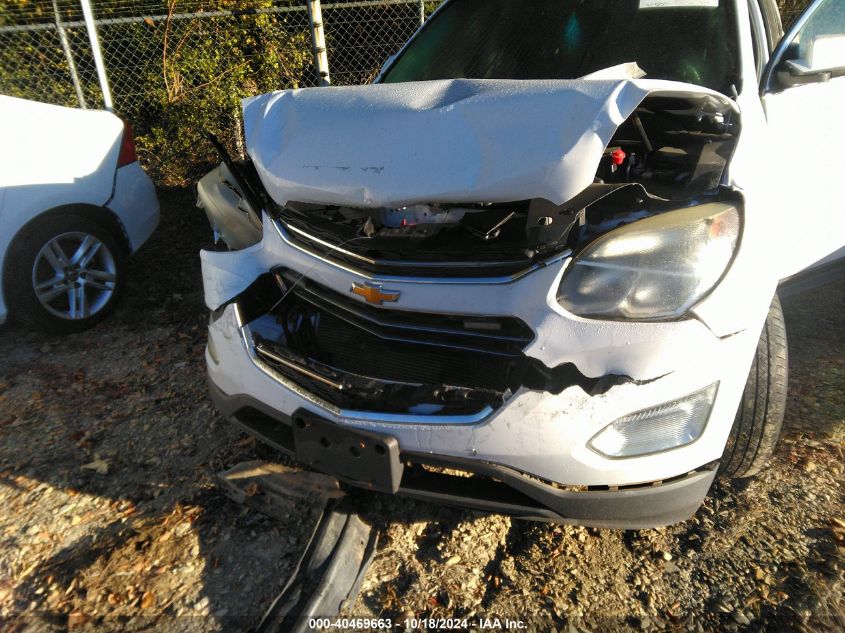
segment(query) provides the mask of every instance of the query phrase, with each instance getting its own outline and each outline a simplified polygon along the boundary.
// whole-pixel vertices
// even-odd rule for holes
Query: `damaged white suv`
[[[774,449],[784,412],[787,367],[783,320],[775,293],[778,283],[840,248],[845,241],[842,176],[836,153],[845,143],[845,1],[816,0],[784,38],[774,0],[448,0],[385,67],[375,85],[283,91],[244,101],[247,164],[226,163],[200,181],[200,203],[231,250],[202,253],[206,303],[212,312],[206,357],[213,399],[223,414],[299,461],[354,485],[523,517],[637,529],[684,520],[696,511],[719,469],[739,478],[756,473]]]

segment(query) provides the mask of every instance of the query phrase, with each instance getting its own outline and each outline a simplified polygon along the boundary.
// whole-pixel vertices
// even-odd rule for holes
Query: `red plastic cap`
[[[618,148],[612,152],[610,156],[611,160],[614,165],[619,166],[624,162],[627,157],[627,155],[623,150]]]
[[[131,125],[128,122],[124,121],[124,128],[118,160],[117,167],[119,168],[128,165],[137,161],[138,159],[134,143]]]

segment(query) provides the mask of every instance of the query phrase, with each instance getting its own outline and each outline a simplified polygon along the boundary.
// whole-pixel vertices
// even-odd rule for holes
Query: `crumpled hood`
[[[360,207],[399,207],[414,204],[500,202],[540,198],[562,205],[593,182],[600,159],[614,132],[649,95],[696,97],[696,106],[704,113],[735,111],[737,106],[725,96],[702,87],[660,80],[581,79],[524,81],[504,80],[443,80],[395,84],[286,90],[243,100],[246,147],[270,196],[279,204],[297,202]]]

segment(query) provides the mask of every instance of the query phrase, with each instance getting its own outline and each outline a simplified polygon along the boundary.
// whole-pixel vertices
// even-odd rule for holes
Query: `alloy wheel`
[[[95,236],[82,232],[69,232],[58,235],[47,242],[38,253],[33,264],[32,277],[33,290],[40,304],[50,313],[62,319],[79,320],[95,315],[107,305],[115,293],[117,278],[117,268],[114,256],[106,245]]]

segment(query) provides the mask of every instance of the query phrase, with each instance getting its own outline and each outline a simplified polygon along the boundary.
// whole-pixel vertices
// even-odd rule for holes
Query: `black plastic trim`
[[[681,522],[691,517],[699,508],[715,477],[718,463],[710,463],[671,480],[616,489],[576,491],[562,489],[509,467],[480,460],[403,451],[399,454],[405,467],[398,494],[423,500],[477,510],[510,515],[518,518],[617,529],[644,529]],[[293,456],[291,418],[246,395],[227,395],[209,379],[210,396],[219,411],[246,431],[288,455]],[[427,471],[423,465],[455,469],[472,473],[476,477],[462,477]],[[243,411],[257,411],[259,416],[244,416]]]

